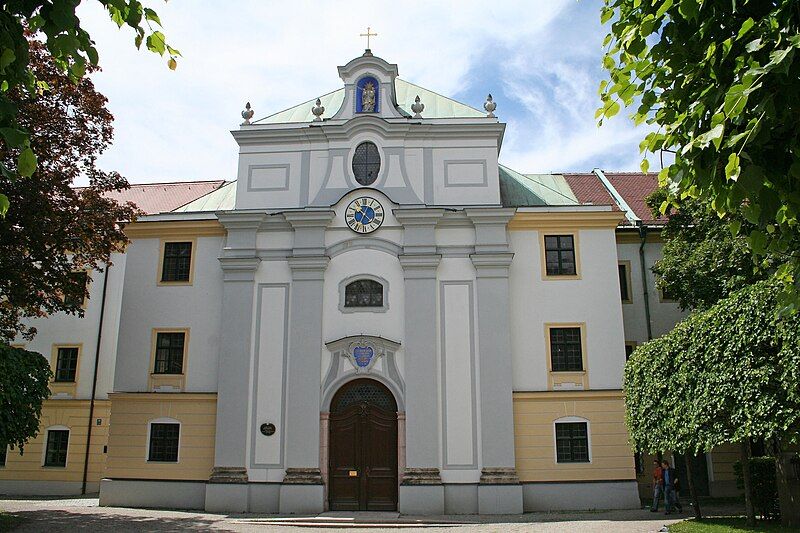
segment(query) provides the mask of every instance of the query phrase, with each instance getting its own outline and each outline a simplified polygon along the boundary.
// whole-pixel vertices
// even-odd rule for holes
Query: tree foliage
[[[8,445],[22,450],[28,440],[35,437],[38,432],[43,401],[49,397],[49,381],[52,375],[48,360],[40,354],[16,348],[0,343],[0,446]]]
[[[787,284],[783,302],[789,309],[800,305],[800,131],[797,127],[800,114],[800,4],[796,0],[606,0],[601,16],[602,23],[611,22],[603,64],[611,76],[600,84],[602,107],[596,112],[601,121],[618,113],[622,106],[637,106],[632,118],[636,124],[647,123],[655,126],[639,146],[642,151],[660,154],[664,151],[674,153],[674,162],[659,172],[660,184],[669,187],[670,199],[662,205],[662,212],[676,199],[697,198],[721,215],[737,213],[754,226],[746,231],[748,245],[756,255],[771,253],[783,258],[776,274]],[[743,227],[735,217],[729,221],[734,235]],[[646,158],[642,163],[643,171],[649,167]]]
[[[16,103],[20,93],[25,93],[25,98],[31,99],[47,88],[47,80],[37,78],[35,70],[31,68],[30,35],[45,45],[44,49],[54,65],[74,82],[81,80],[88,68],[99,65],[99,54],[88,32],[82,28],[75,11],[82,0],[11,0],[2,2],[0,13],[0,142],[3,150],[16,149],[16,158],[12,160],[5,159],[0,165],[0,174],[6,180],[33,175],[42,155],[32,143],[24,120],[19,117],[22,111]],[[168,54],[168,68],[177,68],[176,58],[181,53],[167,44],[166,38],[159,28],[161,24],[157,13],[137,0],[98,0],[107,11],[112,21],[119,27],[127,26],[134,30],[134,44],[138,48],[144,43],[147,49],[162,56]],[[11,203],[6,189],[0,189],[0,216],[4,215]]]
[[[23,317],[38,317],[60,311],[83,315],[81,304],[89,289],[72,274],[75,270],[99,269],[101,264],[108,263],[111,253],[122,250],[127,241],[118,221],[132,220],[137,212],[132,204],[122,205],[103,195],[108,191],[128,188],[127,181],[116,172],[106,172],[96,167],[97,157],[112,143],[112,116],[106,108],[106,98],[95,90],[91,81],[85,77],[76,84],[59,68],[41,43],[30,41],[30,64],[36,77],[46,82],[48,88],[37,95],[16,88],[7,95],[19,110],[18,122],[30,133],[30,146],[40,154],[38,170],[29,178],[17,179],[0,176],[0,190],[4,190],[11,201],[11,208],[0,221],[0,338],[12,339],[19,331],[30,339],[36,331],[20,322]],[[0,162],[10,163],[19,155],[17,150],[0,147]],[[74,179],[81,175],[89,178],[90,187],[78,189],[71,186]],[[63,298],[67,292],[75,298]]]
[[[780,284],[773,280],[764,280],[737,291],[705,311],[693,313],[668,334],[644,344],[635,350],[625,368],[626,420],[634,447],[640,451],[673,450],[680,453],[705,452],[724,443],[740,442],[748,438],[776,439],[786,442],[797,442],[800,435],[800,334],[800,314],[782,317],[775,313]]]
[[[758,265],[755,261],[744,236],[730,234],[728,220],[734,216],[721,218],[699,199],[685,198],[669,205],[664,214],[668,219],[661,233],[664,240],[661,258],[653,266],[657,288],[671,295],[679,304],[682,310],[706,309],[736,290],[769,276],[776,259],[767,255]],[[660,207],[669,195],[663,187],[654,191],[646,200],[655,217],[661,216]],[[749,221],[739,220],[745,226],[750,226]]]

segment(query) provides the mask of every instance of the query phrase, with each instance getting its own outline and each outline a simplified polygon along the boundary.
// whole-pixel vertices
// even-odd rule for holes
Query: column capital
[[[335,216],[335,210],[327,209],[308,209],[293,211],[285,211],[283,215],[285,219],[293,228],[304,227],[314,227],[325,228]]]
[[[476,270],[476,274],[478,278],[508,278],[509,272],[509,268],[513,260],[514,254],[510,252],[504,253],[481,253],[471,254],[470,258]]]
[[[250,256],[255,255],[256,245],[256,236],[259,228],[268,216],[266,212],[242,211],[233,211],[229,212],[218,212],[217,215],[219,221],[227,231],[227,236],[224,250],[227,255]]]
[[[292,256],[288,258],[288,265],[292,273],[292,280],[320,280],[324,279],[324,273],[330,260],[329,257],[322,255],[302,255],[298,256]]]
[[[474,208],[466,208],[465,213],[472,222],[475,229],[475,234],[476,238],[475,247],[476,252],[485,252],[500,253],[508,251],[507,225],[514,215],[516,210],[515,208],[484,208],[476,207]]]
[[[401,254],[398,258],[403,269],[405,279],[415,279],[436,278],[436,271],[441,260],[441,255],[437,254]]]
[[[405,254],[436,254],[436,242],[435,229],[438,222],[444,214],[445,210],[440,208],[399,208],[392,211],[396,218],[403,226],[404,232],[404,238],[403,249]]]
[[[261,261],[259,257],[236,257],[225,256],[218,258],[220,262],[223,273],[223,281],[254,281],[256,271]]]

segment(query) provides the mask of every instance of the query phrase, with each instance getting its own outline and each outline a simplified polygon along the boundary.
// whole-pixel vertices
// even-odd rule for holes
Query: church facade
[[[85,319],[61,315],[37,321],[39,335],[24,347],[51,357],[55,378],[42,416],[42,432],[21,455],[9,449],[0,468],[0,492],[61,494],[100,490],[100,505],[193,508],[224,512],[315,513],[325,510],[395,510],[408,514],[517,513],[531,510],[639,507],[637,471],[625,428],[621,384],[627,348],[669,329],[680,316],[676,305],[657,296],[646,273],[661,245],[643,231],[642,195],[620,175],[522,175],[497,163],[506,126],[495,117],[491,96],[481,112],[400,79],[397,67],[367,52],[339,68],[342,89],[257,121],[249,109],[233,135],[240,148],[237,181],[197,185],[183,205],[159,206],[125,229],[132,242],[105,273],[93,273]],[[173,185],[147,187],[148,194],[173,195]]]

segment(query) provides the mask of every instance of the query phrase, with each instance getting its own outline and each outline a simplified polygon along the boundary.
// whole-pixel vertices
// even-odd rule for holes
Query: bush
[[[755,513],[765,520],[775,520],[780,518],[779,500],[776,481],[776,468],[775,457],[752,457],[750,461],[752,496]],[[744,488],[741,462],[737,461],[734,465],[734,470],[737,477],[737,488],[742,489]]]

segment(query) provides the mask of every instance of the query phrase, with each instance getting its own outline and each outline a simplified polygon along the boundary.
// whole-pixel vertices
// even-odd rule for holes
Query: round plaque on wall
[[[270,423],[265,423],[260,426],[260,430],[262,434],[266,436],[270,436],[274,434],[276,432],[276,428],[274,424]]]

